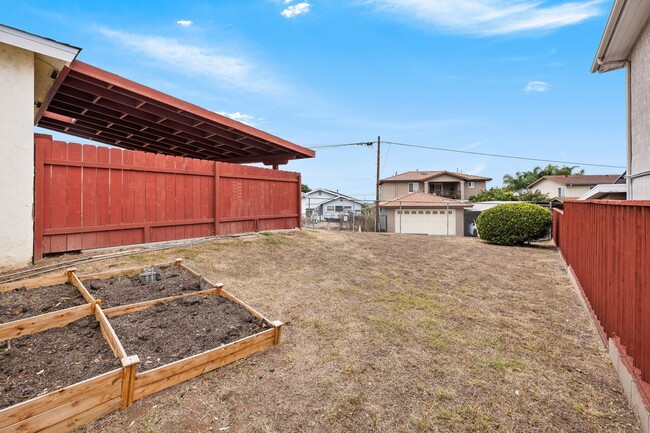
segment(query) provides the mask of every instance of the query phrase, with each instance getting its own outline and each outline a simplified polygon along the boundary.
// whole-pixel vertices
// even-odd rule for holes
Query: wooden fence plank
[[[70,386],[63,388],[4,409],[0,410],[0,427],[6,427],[44,412],[54,409],[58,407],[75,401],[79,398],[98,389],[114,389],[116,392],[116,398],[120,396],[122,373],[122,369],[120,368]]]
[[[32,411],[33,416],[26,417],[22,420],[16,423],[0,428],[0,433],[17,432],[36,432],[74,417],[114,399],[120,395],[121,383],[111,378],[110,381],[104,378],[96,383],[94,388],[72,394],[66,398],[56,401],[57,406],[47,410],[43,410],[42,406],[38,411]],[[21,416],[26,416],[27,412],[22,412]]]
[[[54,328],[62,327],[78,319],[92,314],[92,306],[88,304],[72,307],[14,321],[0,324],[0,341],[4,341],[10,339],[43,331]]]
[[[102,334],[108,343],[116,357],[120,360],[127,357],[127,355],[119,339],[107,318],[101,308],[96,308],[94,312],[96,318],[100,324]]]
[[[155,305],[171,302],[180,299],[202,296],[218,295],[221,290],[220,286],[201,291],[168,297],[155,299],[126,305],[108,308],[103,310],[105,315],[109,318],[116,317],[121,315],[135,312],[143,310]]]
[[[35,206],[37,223],[34,249],[36,259],[47,253],[148,242],[274,229],[292,228],[300,226],[300,176],[296,173],[179,157],[101,147],[53,142],[49,136],[41,134],[36,136],[43,155],[37,155],[43,163],[36,168],[40,175],[35,183],[38,202]]]
[[[140,373],[136,376],[135,401],[187,380],[251,355],[267,348],[273,346],[274,330],[269,330],[246,339],[205,352],[144,373]]]

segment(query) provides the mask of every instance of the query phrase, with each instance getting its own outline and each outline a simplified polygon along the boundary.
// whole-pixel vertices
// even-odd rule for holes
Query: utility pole
[[[376,180],[376,210],[375,208],[376,214],[376,232],[380,232],[380,216],[379,211],[380,189],[380,152],[381,138],[382,137],[378,136],[377,143],[377,157]]]

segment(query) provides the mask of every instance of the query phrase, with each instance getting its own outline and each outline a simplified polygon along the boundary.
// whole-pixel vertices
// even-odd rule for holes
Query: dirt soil
[[[145,283],[140,280],[140,274],[132,276],[119,276],[104,280],[96,279],[83,281],[84,285],[95,298],[101,299],[103,308],[107,308],[178,295],[196,291],[211,289],[212,287],[200,278],[176,266],[156,267],[157,277],[155,282]]]
[[[531,247],[504,247],[485,244],[480,239],[303,230],[292,234],[276,234],[210,242],[199,245],[84,265],[84,273],[112,266],[136,266],[184,257],[187,264],[212,280],[225,282],[225,288],[270,318],[285,321],[280,345],[142,400],[124,411],[116,412],[82,429],[88,432],[120,433],[169,432],[334,432],[639,432],[639,427],[606,354],[567,277],[555,248],[546,243]]]
[[[0,293],[0,323],[8,322],[84,304],[86,302],[76,287],[71,284],[67,283],[65,284],[55,285],[32,289],[18,288],[10,292]]]
[[[58,328],[10,340],[10,350],[6,341],[0,343],[0,409],[7,407],[46,393],[62,388],[121,367],[121,365],[102,336],[99,324],[94,317],[89,316],[78,320],[62,328]]]
[[[149,370],[220,346],[266,330],[269,325],[264,326],[243,307],[219,296],[202,296],[178,300],[154,306],[145,310],[110,318],[111,324],[129,355],[137,354],[141,362],[138,366],[139,371]]]

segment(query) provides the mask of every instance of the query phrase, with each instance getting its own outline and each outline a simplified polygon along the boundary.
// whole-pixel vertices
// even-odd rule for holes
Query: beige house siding
[[[381,194],[380,201],[389,201],[397,197],[403,196],[409,193],[408,186],[410,182],[384,182],[381,186]],[[423,182],[412,182],[418,184],[418,191],[425,192]]]
[[[550,198],[554,198],[559,197],[558,192],[559,187],[565,188],[565,197],[579,197],[587,192],[592,188],[589,186],[568,186],[564,184],[556,182],[552,180],[548,179],[543,179],[532,187],[533,190],[539,191],[544,194],[547,194]]]
[[[464,199],[468,199],[473,196],[475,196],[482,192],[486,191],[487,187],[485,181],[474,181],[474,188],[470,188],[468,184],[472,181],[466,181],[464,187]]]
[[[387,215],[387,233],[396,233],[397,231],[396,223],[397,219],[397,213],[398,209],[388,208],[382,209],[382,213]],[[465,213],[463,208],[455,208],[456,226],[456,231],[455,236],[464,236],[464,213]],[[427,210],[436,209],[445,209],[443,208],[426,208]]]
[[[462,199],[467,200],[469,197],[474,196],[486,190],[486,181],[474,181],[474,188],[469,188],[469,181],[463,181],[457,178],[447,175],[442,175],[429,181],[423,182],[412,182],[418,184],[418,191],[422,192],[429,193],[429,183],[456,182],[460,182],[463,192]],[[405,181],[393,182],[383,182],[381,186],[381,201],[388,201],[401,196],[405,195],[409,193],[408,186],[410,182]]]
[[[629,175],[645,172],[650,170],[650,153],[647,148],[650,136],[650,27],[646,26],[639,37],[631,54],[631,90],[632,99],[631,103],[632,162]],[[631,200],[650,200],[650,175],[631,179]]]

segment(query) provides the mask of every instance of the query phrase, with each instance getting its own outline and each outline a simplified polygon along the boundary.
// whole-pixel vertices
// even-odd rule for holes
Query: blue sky
[[[625,82],[623,70],[597,76],[588,72],[613,2],[609,0],[546,1],[542,0],[315,0],[86,2],[0,0],[2,23],[83,48],[79,59],[214,111],[221,112],[304,146],[375,140],[378,135],[389,141],[484,152],[625,166]],[[305,183],[368,198],[374,194],[375,149],[360,147],[320,149],[315,159],[292,162],[284,168],[301,172]],[[502,175],[546,164],[384,145],[382,149],[382,177],[409,170],[455,170],[492,177],[491,186],[500,186]],[[619,169],[585,167],[587,173],[617,173]]]

